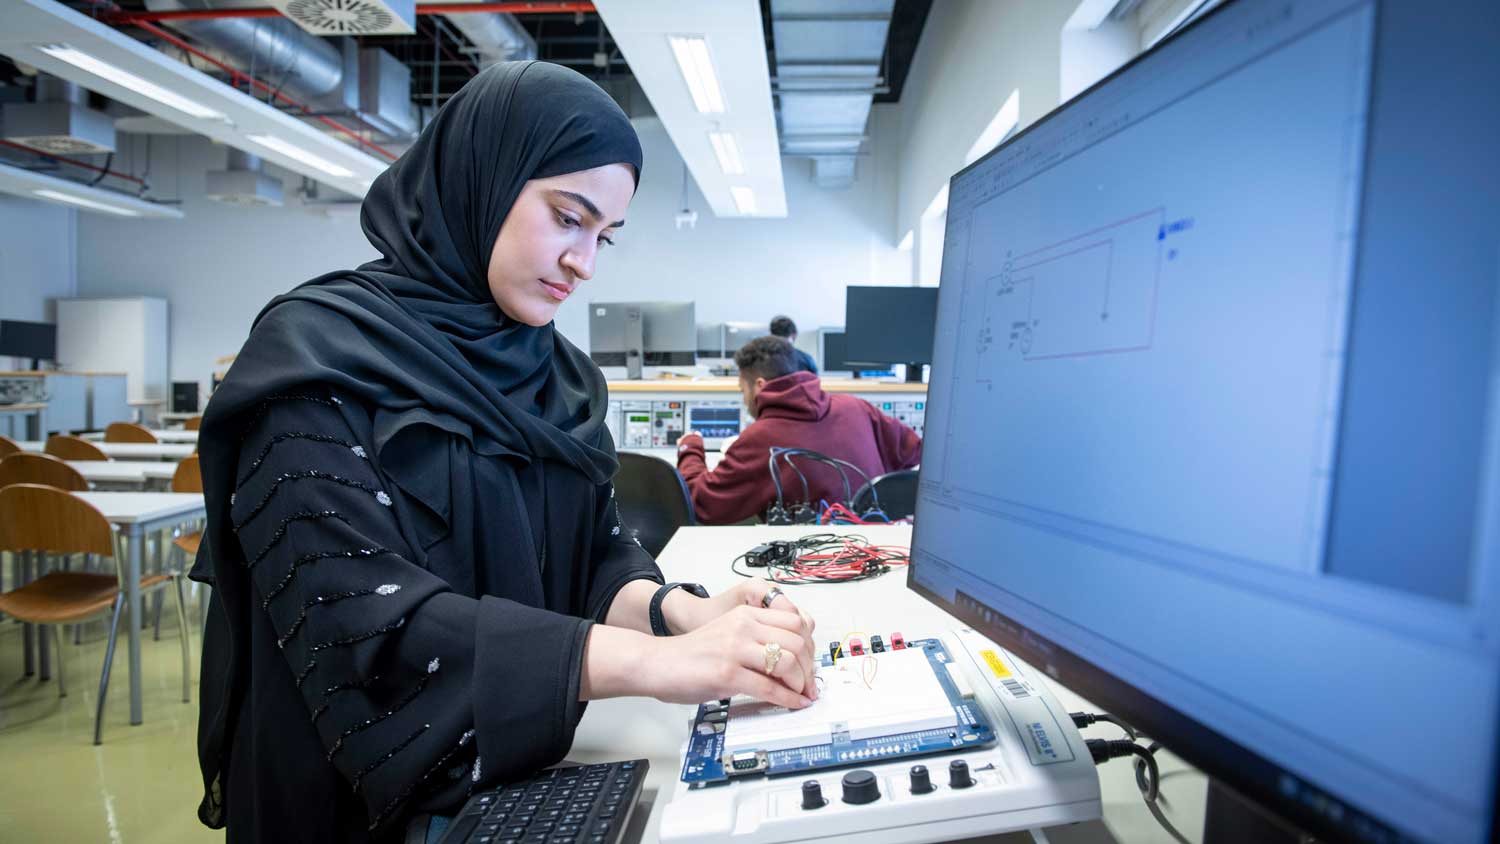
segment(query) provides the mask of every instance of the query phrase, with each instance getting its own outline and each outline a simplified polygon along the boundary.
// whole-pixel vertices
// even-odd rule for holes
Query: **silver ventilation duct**
[[[283,202],[283,187],[282,182],[264,174],[259,157],[235,148],[228,148],[227,169],[222,171],[209,171],[206,175],[205,196],[212,200],[228,204],[256,206],[281,206]]]
[[[36,101],[29,103],[7,103],[3,112],[3,137],[12,142],[59,155],[99,154],[114,152],[116,148],[115,128],[110,116],[87,107],[87,92],[70,81],[39,74],[36,78]]]
[[[290,97],[319,110],[359,112],[360,118],[381,132],[396,138],[414,136],[419,129],[416,112],[410,102],[409,71],[379,48],[360,49],[351,38],[342,38],[336,43],[308,33],[286,18],[220,18],[199,20],[172,20],[165,24],[223,54],[236,67],[268,82]],[[145,0],[150,11],[212,8],[212,4],[199,0]],[[362,66],[371,71],[362,75]]]
[[[481,69],[498,62],[525,60],[534,60],[537,56],[537,48],[534,40],[526,29],[511,15],[492,13],[466,13],[445,15],[446,21],[467,38],[473,45]]]
[[[775,47],[775,90],[779,103],[782,154],[813,158],[815,183],[824,188],[846,188],[854,182],[856,158],[866,137],[865,129],[874,95],[884,89],[879,70],[895,0],[771,0],[770,6]]]

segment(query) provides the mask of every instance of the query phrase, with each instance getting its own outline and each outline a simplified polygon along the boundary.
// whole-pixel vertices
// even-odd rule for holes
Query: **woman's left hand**
[[[801,623],[801,636],[809,645],[809,653],[799,656],[799,661],[811,672],[816,662],[812,652],[816,623],[810,615],[798,607],[786,593],[777,588],[777,593],[769,603],[763,603],[770,590],[777,585],[770,581],[756,578],[743,581],[732,588],[706,599],[695,598],[678,589],[673,593],[687,599],[662,605],[670,627],[681,632],[689,632],[743,605],[797,614]],[[809,697],[817,697],[814,685],[810,675],[808,681]]]

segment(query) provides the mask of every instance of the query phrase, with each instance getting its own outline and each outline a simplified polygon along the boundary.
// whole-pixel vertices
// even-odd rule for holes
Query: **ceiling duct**
[[[322,36],[415,34],[416,0],[270,0],[270,4],[308,33]]]
[[[379,48],[361,48],[349,37],[332,42],[308,33],[285,18],[224,18],[164,21],[166,25],[223,54],[233,65],[260,78],[293,98],[324,111],[357,112],[363,120],[395,139],[414,136],[419,128],[416,113],[410,102],[409,70]],[[211,8],[211,4],[197,0],[145,0],[149,11],[169,11]],[[364,68],[375,74],[375,78],[361,78]]]
[[[465,13],[445,16],[446,21],[463,35],[473,46],[473,52],[478,58],[481,69],[495,63],[508,61],[533,60],[537,58],[537,46],[529,32],[511,15],[492,13]]]
[[[247,206],[281,206],[283,202],[283,186],[280,181],[264,173],[258,157],[235,148],[229,148],[227,169],[222,171],[210,171],[206,173],[206,198],[228,204]]]
[[[114,152],[117,147],[113,120],[107,114],[87,107],[87,92],[67,80],[39,74],[36,78],[36,101],[29,103],[9,103],[4,106],[3,137],[12,142],[57,155],[101,154]]]
[[[810,157],[813,161],[815,182],[822,188],[841,188],[853,185],[856,157],[860,154],[873,97],[883,89],[880,68],[895,0],[770,0],[775,53],[775,92],[780,105],[781,152],[785,155]]]

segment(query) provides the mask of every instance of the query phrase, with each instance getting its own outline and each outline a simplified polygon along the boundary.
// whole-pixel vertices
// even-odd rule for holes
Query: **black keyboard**
[[[641,792],[649,764],[645,759],[545,770],[528,779],[473,795],[446,830],[439,844],[616,844],[620,841]]]

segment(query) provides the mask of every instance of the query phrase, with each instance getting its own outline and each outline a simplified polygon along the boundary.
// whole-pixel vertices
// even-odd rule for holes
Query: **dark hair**
[[[735,353],[734,360],[742,375],[752,378],[761,377],[771,380],[800,370],[794,354],[792,344],[784,338],[776,336],[762,336],[747,342]]]
[[[780,315],[772,319],[769,328],[770,334],[777,337],[788,338],[798,333],[796,325],[788,316]]]

